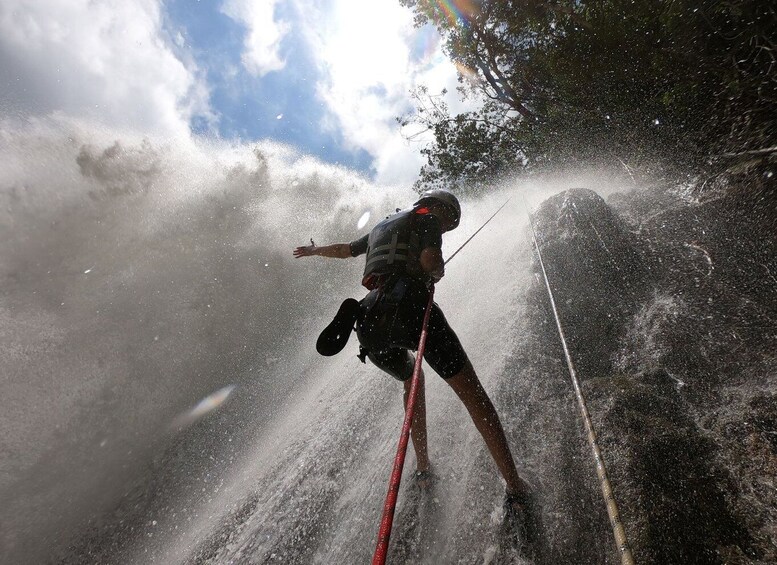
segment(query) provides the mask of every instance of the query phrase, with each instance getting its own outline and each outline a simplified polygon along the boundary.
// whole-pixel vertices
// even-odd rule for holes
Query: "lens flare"
[[[236,385],[229,385],[224,387],[204,398],[196,405],[188,411],[178,416],[173,422],[172,428],[176,429],[181,429],[189,426],[199,419],[211,412],[219,408],[228,398],[236,387]]]
[[[470,82],[474,83],[481,82],[475,70],[460,62],[454,61],[455,66],[460,75]]]
[[[476,3],[471,0],[437,0],[437,3],[448,20],[450,24],[454,26],[460,23],[466,26],[479,12],[479,8]]]
[[[368,210],[361,216],[357,223],[357,229],[361,229],[366,225],[369,220],[371,214],[369,210]]]
[[[440,37],[435,28],[431,25],[427,25],[417,30],[413,37],[411,55],[416,64],[422,67],[432,64],[442,55],[439,49]]]

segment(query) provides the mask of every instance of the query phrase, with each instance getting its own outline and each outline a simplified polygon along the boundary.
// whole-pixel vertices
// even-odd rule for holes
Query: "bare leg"
[[[481,384],[470,362],[468,360],[463,369],[457,374],[446,381],[452,387],[467,409],[476,427],[481,434],[495,462],[507,484],[507,491],[512,494],[519,494],[528,492],[528,486],[519,476],[502,426],[498,415],[490,399]]]
[[[429,468],[429,462],[427,446],[427,435],[426,418],[425,397],[424,374],[421,372],[418,385],[419,385],[418,395],[414,407],[413,419],[411,427],[411,435],[412,441],[416,455],[418,471],[427,471]],[[406,408],[409,396],[411,383],[411,379],[407,379],[404,383],[404,404]]]

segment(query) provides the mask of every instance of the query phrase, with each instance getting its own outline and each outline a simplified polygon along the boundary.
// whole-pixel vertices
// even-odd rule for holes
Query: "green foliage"
[[[469,113],[451,116],[441,96],[431,96],[424,87],[415,94],[419,108],[419,115],[423,115],[434,135],[436,141],[434,147],[426,147],[421,151],[434,166],[425,168],[424,189],[439,188],[478,189],[485,182],[506,172],[522,159],[523,149],[513,130],[504,126],[505,117],[501,108],[487,104],[476,114]]]
[[[434,184],[474,184],[485,176],[521,167],[536,168],[577,161],[631,162],[646,157],[682,166],[698,165],[716,153],[735,152],[774,146],[777,128],[777,45],[777,11],[772,2],[761,0],[660,0],[645,2],[630,0],[483,0],[479,1],[399,0],[416,11],[416,24],[433,23],[443,36],[446,53],[460,70],[461,91],[481,98],[483,106],[478,111],[454,117],[438,102],[432,102],[433,110],[419,113],[414,119],[433,131],[437,142],[424,150],[427,160],[418,183],[419,189]],[[427,91],[417,92],[421,108],[433,99]],[[450,4],[458,7],[458,17],[451,17]]]

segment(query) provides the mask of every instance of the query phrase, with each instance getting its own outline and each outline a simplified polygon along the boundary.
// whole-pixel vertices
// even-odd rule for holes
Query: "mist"
[[[0,323],[3,409],[0,415],[2,462],[2,545],[12,558],[25,554],[31,562],[116,503],[148,465],[151,457],[175,439],[181,417],[207,395],[229,386],[237,396],[249,389],[262,400],[250,416],[260,422],[273,412],[276,396],[287,394],[298,380],[276,378],[286,349],[308,346],[315,329],[308,322],[329,312],[345,288],[357,292],[359,265],[294,262],[290,252],[293,245],[356,238],[358,218],[370,211],[378,218],[413,196],[407,189],[372,187],[356,173],[323,164],[275,144],[231,145],[224,142],[152,140],[59,120],[38,120],[3,124],[0,136],[0,272],[2,295]]]
[[[0,547],[3,562],[219,563],[244,560],[294,563],[367,561],[371,556],[402,418],[401,385],[370,364],[358,362],[356,338],[336,357],[324,358],[315,353],[315,339],[346,297],[362,298],[362,261],[291,257],[295,246],[353,241],[384,217],[415,201],[411,187],[378,185],[348,169],[321,163],[290,148],[267,142],[244,144],[197,138],[157,139],[58,118],[3,123],[0,132],[0,249],[2,369]],[[447,258],[503,204],[507,206],[448,266],[435,295],[499,411],[520,471],[542,496],[551,562],[611,562],[612,541],[570,387],[532,257],[527,214],[560,190],[587,185],[603,196],[621,191],[630,182],[606,171],[581,171],[540,178],[496,180],[491,190],[464,198],[461,227],[445,236],[443,252]],[[468,414],[448,386],[427,367],[426,389],[432,468],[439,481],[425,494],[413,484],[414,456],[409,455],[396,515],[391,554],[399,562],[522,562],[502,524],[503,483]],[[561,272],[556,284],[587,284]],[[602,308],[579,303],[585,320]],[[547,233],[554,233],[554,212],[545,210]],[[626,324],[634,307],[612,318]],[[651,349],[651,331],[639,341]],[[621,236],[608,234],[607,250]]]

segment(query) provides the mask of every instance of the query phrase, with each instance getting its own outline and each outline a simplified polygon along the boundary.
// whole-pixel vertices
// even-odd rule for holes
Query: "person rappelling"
[[[380,222],[367,234],[352,242],[317,246],[311,241],[311,245],[298,247],[292,252],[295,258],[318,256],[334,258],[349,258],[367,255],[362,283],[370,292],[360,301],[350,298],[344,301],[334,319],[320,335],[315,347],[323,355],[334,355],[343,349],[354,326],[360,346],[360,359],[369,358],[372,363],[404,384],[404,400],[407,405],[415,359],[411,352],[418,349],[426,305],[430,297],[430,288],[445,276],[445,265],[442,252],[442,235],[458,227],[461,216],[461,206],[456,196],[446,190],[431,190],[423,193],[411,208],[398,211]],[[423,357],[436,373],[447,382],[463,403],[484,440],[506,484],[505,509],[526,516],[532,512],[530,487],[518,473],[502,424],[494,406],[482,385],[459,339],[437,304],[432,302]],[[430,466],[427,445],[426,414],[422,372],[419,379],[419,389],[410,432],[417,462],[417,476],[423,478],[429,476]]]

